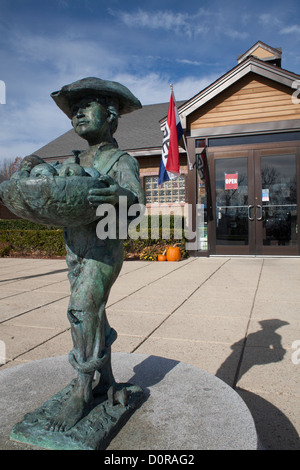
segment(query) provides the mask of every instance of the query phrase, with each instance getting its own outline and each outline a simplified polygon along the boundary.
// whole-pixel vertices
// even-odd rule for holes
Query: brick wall
[[[0,219],[19,219],[19,217],[18,217],[11,212],[0,202]]]

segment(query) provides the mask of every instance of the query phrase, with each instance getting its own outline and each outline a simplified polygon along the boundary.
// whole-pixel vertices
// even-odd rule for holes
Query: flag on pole
[[[183,135],[183,131],[180,120],[172,87],[171,85],[171,95],[170,100],[167,120],[164,131],[162,147],[162,153],[159,173],[158,184],[160,185],[167,181],[174,179],[180,174],[179,159],[179,150],[178,143]]]

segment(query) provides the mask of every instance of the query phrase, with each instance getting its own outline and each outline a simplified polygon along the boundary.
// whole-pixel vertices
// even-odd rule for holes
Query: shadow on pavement
[[[300,450],[300,439],[297,431],[291,422],[280,409],[276,407],[271,403],[260,396],[249,391],[239,388],[235,389],[246,404],[251,413],[255,423],[257,432],[262,446],[265,450]]]
[[[24,280],[32,278],[41,277],[49,275],[58,274],[63,272],[67,272],[68,270],[67,268],[63,268],[63,269],[56,270],[48,272],[44,272],[40,274],[29,275],[25,276],[18,276],[20,277],[6,279],[0,280],[0,282],[15,281]]]
[[[286,352],[281,343],[281,337],[276,330],[290,323],[277,319],[264,320],[259,322],[262,329],[249,335],[235,343],[231,346],[232,352],[229,356],[222,364],[215,375],[237,391],[243,399],[248,407],[254,419],[259,438],[264,449],[269,450],[300,450],[300,442],[298,432],[284,413],[272,404],[258,395],[244,389],[237,387],[237,383],[253,366],[279,362],[283,360]],[[247,344],[247,360],[244,360],[244,352]],[[251,348],[253,346],[253,354],[250,354]],[[259,354],[256,352],[259,347]]]

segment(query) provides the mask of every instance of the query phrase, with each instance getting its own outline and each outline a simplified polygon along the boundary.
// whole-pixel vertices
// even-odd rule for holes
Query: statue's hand
[[[119,200],[120,191],[120,187],[109,175],[103,175],[98,179],[104,183],[108,186],[104,188],[99,188],[91,189],[88,194],[88,200],[90,204],[94,207],[98,207],[99,205],[104,203],[109,204],[116,205]]]

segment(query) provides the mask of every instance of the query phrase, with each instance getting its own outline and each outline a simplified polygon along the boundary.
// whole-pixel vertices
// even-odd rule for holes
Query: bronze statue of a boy
[[[69,361],[77,371],[78,375],[70,397],[61,411],[52,418],[49,429],[53,431],[67,431],[88,413],[93,404],[93,395],[108,392],[115,383],[111,365],[111,346],[117,336],[116,331],[110,327],[106,316],[105,307],[111,288],[121,269],[123,262],[123,245],[121,239],[99,239],[96,234],[97,221],[86,225],[64,229],[64,236],[67,252],[66,260],[69,270],[68,274],[71,290],[68,312],[74,349],[69,353]],[[134,158],[127,153],[119,150],[113,135],[117,128],[118,116],[142,107],[139,100],[124,86],[115,82],[107,81],[96,78],[86,78],[63,87],[60,91],[50,94],[56,103],[71,120],[76,133],[90,144],[88,150],[74,152],[74,161],[84,167],[93,167],[101,174],[100,178],[107,186],[103,188],[90,190],[88,196],[89,203],[96,208],[103,203],[113,204],[117,209],[120,196],[126,196],[128,206],[138,202],[144,204],[144,193],[140,185],[138,164]],[[92,390],[93,377],[97,370],[100,375],[98,385]]]

